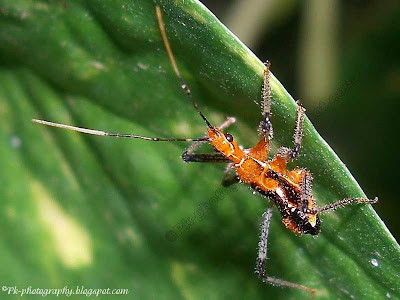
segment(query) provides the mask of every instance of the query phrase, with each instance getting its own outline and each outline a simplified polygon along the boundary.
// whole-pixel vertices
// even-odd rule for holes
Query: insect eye
[[[225,133],[225,138],[226,138],[228,142],[233,142],[233,136],[231,134],[227,133]]]

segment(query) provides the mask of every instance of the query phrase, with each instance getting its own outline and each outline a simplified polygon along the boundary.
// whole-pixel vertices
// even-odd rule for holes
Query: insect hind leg
[[[298,106],[297,110],[296,123],[294,132],[293,137],[293,141],[294,147],[292,148],[283,147],[279,148],[277,155],[283,158],[287,161],[289,161],[293,160],[297,158],[299,153],[302,141],[303,135],[303,126],[305,115],[305,113],[306,109],[299,103],[301,102],[297,102]]]
[[[378,197],[373,198],[375,199],[361,198],[347,198],[331,203],[319,208],[315,209],[316,214],[317,213],[325,213],[330,212],[342,207],[350,205],[354,203],[361,204],[374,204],[378,202]]]
[[[266,273],[267,252],[268,240],[269,229],[271,221],[272,213],[272,208],[268,207],[266,211],[265,211],[263,215],[263,219],[261,225],[260,236],[260,240],[258,244],[258,255],[256,265],[256,269],[255,271],[263,282],[278,286],[292,288],[301,290],[309,292],[313,294],[317,291],[316,290],[302,285],[297,284],[277,278],[269,276]]]

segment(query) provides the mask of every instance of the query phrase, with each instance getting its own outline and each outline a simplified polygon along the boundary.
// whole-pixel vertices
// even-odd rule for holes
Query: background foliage
[[[243,187],[225,192],[219,185],[223,166],[184,165],[179,157],[185,146],[181,144],[105,139],[41,127],[30,122],[32,117],[118,132],[129,132],[152,136],[201,136],[205,127],[179,88],[162,45],[155,19],[153,1],[4,1],[0,2],[0,134],[1,150],[0,196],[2,200],[0,256],[2,260],[0,281],[3,286],[54,288],[82,286],[89,288],[128,288],[132,299],[264,298],[268,295],[284,299],[305,296],[302,292],[262,285],[253,274],[259,222],[266,203]],[[272,224],[269,272],[275,276],[317,288],[319,300],[351,296],[365,299],[399,295],[399,247],[371,207],[355,207],[324,216],[323,233],[317,238],[295,236],[283,228],[277,216]],[[253,100],[259,97],[263,65],[201,5],[194,1],[161,1],[172,46],[183,74],[203,110],[216,125],[227,115],[235,115],[238,120],[231,132],[245,145],[255,144],[259,111]],[[307,121],[303,151],[298,165],[308,167],[315,176],[314,189],[318,203],[323,204],[348,196],[364,195],[345,167],[316,132],[311,123]],[[275,147],[290,144],[295,112],[294,101],[277,81],[273,80],[274,102]],[[320,127],[335,136],[345,120],[357,120],[350,106],[359,111],[370,106],[358,102],[332,101],[314,110],[315,119],[333,120]],[[282,60],[265,51],[273,63],[273,71],[280,78],[287,74],[289,86],[293,85],[294,75],[287,72],[292,51],[288,48],[287,53],[281,52]],[[217,194],[222,196],[215,207],[207,210],[202,220],[188,221],[203,204]],[[372,132],[351,124],[340,135],[352,137]],[[165,234],[170,230],[177,230],[185,223],[185,229],[171,242]],[[351,51],[347,51],[349,62],[343,74],[352,80]],[[359,45],[351,48],[356,58],[369,52]],[[338,98],[352,93],[354,81],[344,81],[348,86]],[[379,162],[379,147],[369,161],[376,159],[377,169],[387,166]],[[375,91],[386,90],[359,83],[362,91],[369,96],[367,86]],[[357,68],[357,78],[371,78],[370,73]],[[274,42],[283,36],[289,42],[291,37],[288,22],[286,34],[276,35]],[[357,159],[366,151],[351,151]],[[355,99],[375,99],[380,97],[364,97],[354,94]],[[370,129],[377,129],[368,115]],[[350,144],[339,138],[338,146]],[[380,193],[373,191],[369,195],[382,197]],[[374,117],[384,115],[375,109]],[[328,112],[327,118],[317,117]]]

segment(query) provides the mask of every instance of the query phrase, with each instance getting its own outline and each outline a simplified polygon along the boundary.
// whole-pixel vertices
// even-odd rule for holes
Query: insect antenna
[[[180,82],[182,88],[186,94],[190,99],[195,109],[199,114],[205,122],[209,128],[215,131],[214,127],[210,123],[205,116],[200,110],[197,103],[194,100],[191,92],[189,88],[186,83],[185,83],[177,65],[172,49],[169,42],[164,23],[161,9],[157,4],[156,9],[156,14],[160,31],[164,46],[168,55],[171,64],[174,72]]]
[[[184,142],[204,142],[209,141],[209,138],[206,136],[198,138],[169,138],[149,137],[132,134],[112,133],[99,130],[78,127],[36,119],[32,119],[32,122],[40,124],[69,130],[92,135],[103,136],[140,139],[150,141],[156,141],[165,142],[169,141]],[[162,12],[159,6],[156,6],[156,14],[161,35],[163,42],[174,72],[181,83],[181,87],[184,91],[189,97],[195,109],[199,114],[205,122],[210,129],[216,132],[216,129],[211,124],[200,110],[197,103],[194,100],[190,90],[184,81],[181,75],[179,70],[168,39],[165,27],[162,16]]]
[[[70,130],[91,135],[104,136],[116,137],[125,138],[132,138],[158,142],[176,141],[177,142],[188,142],[209,141],[208,137],[194,138],[169,138],[149,137],[131,134],[111,133],[103,131],[97,130],[78,127],[57,123],[41,120],[36,119],[32,119],[32,122],[37,123],[44,125]]]

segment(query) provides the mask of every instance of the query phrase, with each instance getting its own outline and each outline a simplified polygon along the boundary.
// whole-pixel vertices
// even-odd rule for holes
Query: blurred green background
[[[30,118],[39,118],[98,129],[155,136],[199,137],[204,131],[204,125],[180,90],[162,45],[154,15],[154,0],[115,1],[93,0],[61,1],[0,0],[0,194],[1,198],[0,285],[39,288],[83,286],[87,288],[129,288],[131,299],[266,299],[299,299],[304,293],[264,285],[252,274],[256,252],[258,224],[266,203],[243,188],[225,193],[219,186],[224,167],[182,163],[180,156],[186,145],[171,143],[165,144],[91,137],[31,124]],[[271,60],[273,73],[293,97],[302,101],[314,126],[347,166],[367,195],[381,199],[374,207],[395,237],[400,235],[395,182],[398,157],[395,153],[398,134],[397,113],[400,78],[399,58],[400,10],[397,1],[244,1],[203,1],[261,60]],[[283,228],[276,213],[272,224],[269,269],[274,276],[319,288],[318,299],[335,299],[348,296],[363,298],[398,296],[399,266],[398,248],[368,207],[356,207],[325,216],[320,238],[298,237]],[[258,107],[251,101],[259,98],[261,65],[207,13],[193,1],[160,1],[164,9],[171,43],[184,76],[207,116],[215,123],[221,122],[227,114],[239,117],[231,132],[245,145],[254,145],[259,117]],[[307,122],[305,142],[298,165],[312,169],[315,179],[314,194],[320,204],[361,193],[353,181],[316,137],[312,127]],[[274,121],[276,137],[274,146],[291,143],[295,106],[274,80]],[[205,218],[190,225],[186,218],[193,216],[205,199],[212,199],[216,193],[223,196],[217,207],[208,212]],[[172,244],[165,234],[183,221],[188,228]],[[0,299],[11,297],[3,290]]]

